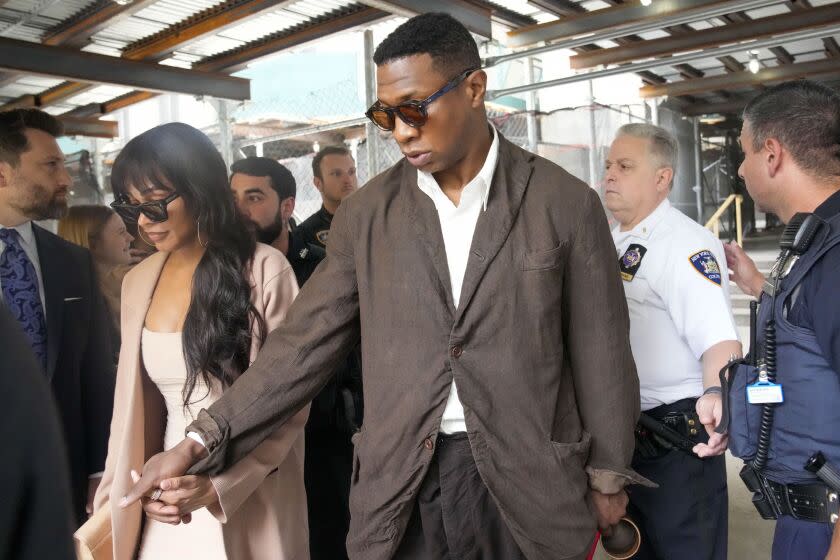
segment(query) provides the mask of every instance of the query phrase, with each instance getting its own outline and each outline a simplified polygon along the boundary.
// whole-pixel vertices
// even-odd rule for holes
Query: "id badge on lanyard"
[[[754,383],[746,387],[748,403],[756,405],[765,404],[779,404],[784,402],[783,385],[769,381],[765,371],[761,371],[759,375],[759,379]]]

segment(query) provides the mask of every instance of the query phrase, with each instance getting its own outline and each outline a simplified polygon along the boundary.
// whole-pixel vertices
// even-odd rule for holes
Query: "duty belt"
[[[799,484],[784,484],[765,479],[766,486],[772,493],[772,500],[778,515],[787,515],[799,520],[826,523],[831,522],[831,516],[838,514],[838,494],[826,485],[819,482]]]

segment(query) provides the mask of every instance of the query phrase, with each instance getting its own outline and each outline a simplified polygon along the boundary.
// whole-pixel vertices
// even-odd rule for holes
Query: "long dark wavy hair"
[[[190,215],[197,220],[202,243],[206,243],[206,250],[197,267],[193,277],[191,298],[182,333],[183,350],[188,376],[183,391],[184,408],[188,407],[198,379],[202,379],[209,392],[213,378],[220,381],[223,388],[228,387],[248,366],[254,326],[261,342],[266,338],[266,322],[250,301],[251,289],[249,269],[255,253],[256,241],[237,211],[228,183],[226,164],[210,139],[200,131],[184,123],[171,123],[156,127],[132,139],[123,149],[114,163],[111,178],[113,193],[118,200],[125,201],[132,186],[140,190],[149,186],[179,193]]]

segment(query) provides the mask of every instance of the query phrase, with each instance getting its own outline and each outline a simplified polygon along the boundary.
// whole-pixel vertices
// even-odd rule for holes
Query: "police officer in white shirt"
[[[724,453],[728,437],[714,432],[722,413],[718,373],[731,357],[742,353],[729,301],[728,272],[722,244],[713,234],[672,207],[667,199],[674,174],[677,152],[677,140],[667,131],[654,125],[633,123],[622,127],[612,145],[606,162],[605,203],[617,223],[613,231],[631,321],[630,340],[640,382],[642,412],[694,441],[694,455],[670,448],[664,440],[641,428],[637,429],[637,445],[632,467],[640,474],[659,484],[659,489],[632,487],[628,512],[641,528],[643,545],[635,559],[725,560],[727,555],[727,513],[728,507]]]

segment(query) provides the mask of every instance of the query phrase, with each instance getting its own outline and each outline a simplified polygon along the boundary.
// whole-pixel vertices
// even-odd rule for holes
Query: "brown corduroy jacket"
[[[639,387],[628,338],[628,316],[614,245],[597,193],[556,165],[500,138],[500,152],[487,204],[476,225],[458,309],[453,306],[443,239],[434,203],[417,187],[417,172],[404,159],[343,202],[333,220],[326,258],[306,284],[281,327],[271,334],[252,367],[189,428],[203,436],[211,455],[194,469],[212,473],[228,467],[312,399],[361,336],[365,409],[364,427],[356,437],[348,552],[353,560],[384,560],[392,558],[408,522],[413,502],[434,452],[434,444],[454,376],[478,470],[518,544],[530,560],[553,560],[582,557],[594,537],[595,521],[586,498],[590,487],[610,494],[639,479],[629,468],[634,443],[633,430],[639,411]]]

